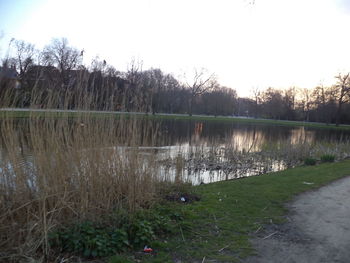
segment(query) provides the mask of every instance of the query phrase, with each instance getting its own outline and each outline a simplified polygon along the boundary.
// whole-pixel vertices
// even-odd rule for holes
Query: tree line
[[[241,98],[237,96],[237,90],[220,85],[215,76],[203,69],[199,70],[194,70],[192,75],[179,78],[155,68],[143,70],[142,63],[132,60],[126,72],[119,71],[105,61],[95,57],[89,66],[83,64],[84,51],[70,46],[67,40],[63,39],[53,39],[51,43],[41,50],[36,50],[32,44],[19,40],[11,40],[9,51],[2,60],[2,66],[0,72],[0,103],[2,107],[27,107],[73,109],[84,109],[155,113],[208,114],[209,115],[238,116],[332,123],[350,123],[350,74],[340,74],[336,76],[334,86],[318,86],[312,89],[302,89],[294,87],[287,89],[276,89],[270,87],[264,90],[252,89],[250,98]]]

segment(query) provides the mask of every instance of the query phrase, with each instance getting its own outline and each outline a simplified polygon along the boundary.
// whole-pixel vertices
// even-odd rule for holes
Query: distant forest
[[[160,69],[142,69],[142,64],[134,61],[131,62],[126,72],[119,71],[105,61],[95,58],[89,66],[83,64],[84,50],[77,49],[69,45],[67,39],[53,39],[43,50],[36,50],[32,44],[17,40],[12,40],[4,58],[0,70],[0,107],[23,107],[102,110],[155,113],[204,114],[208,115],[239,116],[287,120],[308,121],[341,124],[350,124],[350,74],[340,74],[334,78],[334,86],[318,86],[311,89],[303,89],[292,87],[283,90],[270,87],[264,90],[252,89],[250,98],[239,98],[235,89],[222,86],[217,81],[214,74],[209,74],[204,70],[194,70],[192,77],[179,80],[171,74],[167,74]]]

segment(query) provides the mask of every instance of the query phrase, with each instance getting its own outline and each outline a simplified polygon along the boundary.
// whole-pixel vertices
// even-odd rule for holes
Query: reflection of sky
[[[243,150],[253,152],[260,151],[265,144],[274,143],[288,143],[292,144],[317,142],[322,141],[333,141],[345,140],[350,137],[350,132],[348,131],[321,129],[316,129],[300,127],[277,126],[269,125],[239,124],[229,123],[209,122],[163,121],[160,130],[160,142],[158,146],[182,145],[186,148],[186,145],[201,145],[208,146],[218,144],[223,146],[229,144],[237,150],[241,151]]]
[[[291,130],[290,139],[291,144],[302,144],[307,143],[309,144],[314,142],[315,140],[315,132],[313,131],[307,130],[303,127],[299,127],[301,128],[293,129]]]
[[[255,152],[260,151],[262,147],[266,140],[265,134],[261,131],[254,129],[252,130],[234,130],[232,133],[232,137],[229,143],[237,150],[240,151]]]

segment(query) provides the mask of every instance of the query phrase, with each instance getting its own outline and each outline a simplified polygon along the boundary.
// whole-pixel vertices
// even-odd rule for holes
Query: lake
[[[113,154],[126,155],[128,149],[137,148],[139,156],[145,160],[153,156],[158,164],[156,171],[158,178],[174,181],[178,180],[191,182],[193,184],[207,183],[260,174],[280,170],[302,164],[304,158],[311,156],[318,159],[321,154],[334,154],[339,159],[350,156],[349,142],[350,138],[350,130],[343,130],[267,125],[263,124],[211,121],[179,120],[172,119],[159,121],[150,121],[138,120],[132,124],[140,136],[133,142],[128,142],[129,121],[125,122],[127,126],[122,136],[117,131],[106,128],[94,129],[98,127],[117,126],[118,122],[111,124],[102,120],[96,120],[94,124],[81,120],[62,120],[48,121],[38,120],[33,122],[25,118],[12,121],[9,129],[5,128],[10,124],[1,121],[2,135],[0,142],[0,161],[1,171],[16,173],[15,169],[28,170],[30,174],[35,174],[35,163],[40,153],[37,144],[49,151],[52,147],[52,159],[56,159],[53,151],[57,151],[54,145],[44,145],[51,140],[57,137],[68,153],[70,148],[78,139],[80,151],[90,151],[98,149],[105,151],[109,149],[109,155]],[[124,139],[113,140],[116,133]],[[95,140],[97,135],[101,141]],[[42,129],[47,132],[41,134]]]

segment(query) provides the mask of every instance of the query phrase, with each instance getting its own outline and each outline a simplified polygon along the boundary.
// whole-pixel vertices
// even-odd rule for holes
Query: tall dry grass
[[[132,213],[139,208],[150,206],[156,197],[158,177],[158,165],[153,154],[144,154],[139,147],[143,145],[152,146],[158,133],[157,127],[148,120],[138,117],[106,115],[95,115],[87,113],[75,113],[72,117],[65,113],[55,115],[49,112],[43,113],[32,112],[28,118],[13,118],[11,114],[3,114],[0,120],[1,144],[0,155],[0,261],[7,262],[29,261],[29,259],[36,258],[43,262],[47,260],[50,253],[48,234],[54,229],[62,225],[81,220],[97,220],[106,219],[108,215],[126,211]],[[76,109],[90,110],[98,108],[97,101],[98,92],[89,93],[82,79],[74,90],[64,89],[55,90],[54,86],[40,89],[37,82],[31,90],[31,99],[29,107],[38,107],[48,109],[70,109],[73,104]],[[1,107],[14,107],[24,103],[19,91],[8,86],[0,93]],[[116,104],[124,99],[110,93],[103,107],[104,110],[113,110]],[[114,87],[108,87],[112,92]],[[139,105],[141,110],[144,105]]]
[[[40,250],[47,255],[49,251],[47,235],[50,230],[60,224],[76,220],[88,219],[92,220],[100,218],[109,213],[115,212],[122,209],[132,212],[141,207],[149,206],[153,200],[156,190],[157,174],[157,164],[153,155],[146,155],[141,153],[138,148],[143,142],[145,137],[152,138],[156,133],[150,129],[146,132],[140,126],[140,121],[132,120],[118,120],[111,118],[97,118],[85,116],[72,118],[40,118],[32,117],[26,120],[8,119],[1,119],[1,139],[3,147],[1,151],[0,178],[0,247],[5,250],[9,248],[14,252],[29,256]],[[30,148],[25,150],[24,145]]]

